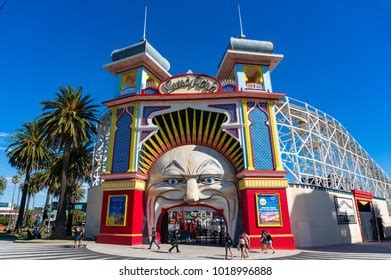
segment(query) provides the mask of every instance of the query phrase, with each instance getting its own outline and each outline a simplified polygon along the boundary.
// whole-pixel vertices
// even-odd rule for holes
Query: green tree
[[[70,158],[70,165],[67,177],[67,189],[68,187],[66,202],[67,205],[82,200],[85,192],[82,184],[90,182],[91,178],[90,176],[92,165],[92,153],[93,151],[92,142],[87,142],[72,150]],[[53,154],[50,158],[49,162],[44,169],[34,173],[31,178],[31,184],[36,186],[37,189],[41,190],[47,187],[47,192],[43,218],[43,220],[47,218],[47,212],[49,205],[50,194],[53,194],[58,197],[60,193],[60,181],[63,159],[63,154]],[[73,211],[68,211],[67,228],[67,234],[71,235],[72,219]]]
[[[71,163],[70,160],[72,150],[78,147],[87,141],[92,140],[96,133],[96,126],[99,120],[98,117],[97,105],[92,104],[92,100],[89,94],[83,96],[82,87],[74,88],[70,86],[66,88],[62,86],[53,101],[43,101],[43,113],[40,118],[40,122],[44,136],[53,147],[62,151],[63,157],[61,173],[61,189],[59,199],[58,210],[55,230],[53,234],[53,238],[66,238],[66,233],[65,229],[66,223],[66,198],[69,191],[67,179],[68,171]]]
[[[11,144],[7,147],[7,156],[12,167],[15,167],[25,174],[25,178],[23,187],[21,203],[19,209],[19,213],[15,228],[15,231],[19,233],[22,226],[28,191],[29,190],[30,176],[32,172],[40,168],[48,160],[49,151],[40,131],[37,122],[28,122],[23,125],[23,128],[19,129],[17,133],[10,137]]]
[[[45,188],[45,185],[40,184],[40,183],[37,179],[37,178],[40,173],[40,171],[38,171],[31,175],[28,190],[28,196],[26,206],[26,210],[32,210],[32,214],[34,211],[35,207],[35,198],[36,194]],[[24,220],[24,224],[26,224],[28,219],[26,215],[25,214]],[[30,202],[32,198],[33,200],[33,204],[31,208],[31,209],[30,208]],[[45,163],[45,167],[46,165],[48,163]]]
[[[73,213],[73,225],[81,223],[84,223],[86,218],[86,214],[80,210],[74,210]]]
[[[55,155],[52,155],[48,164],[46,168],[40,171],[35,173],[32,177],[33,184],[39,189],[41,190],[45,188],[47,189],[47,192],[45,202],[44,210],[42,218],[43,221],[48,218],[48,213],[50,198],[50,194],[54,194],[58,195],[58,192],[60,188],[59,178],[59,174],[55,173],[55,166],[59,159],[59,156]]]
[[[14,175],[11,180],[11,181],[14,185],[14,187],[12,199],[12,207],[15,208],[14,205],[14,198],[17,185],[20,183],[20,176],[16,175]]]
[[[7,186],[7,180],[2,176],[0,176],[0,196],[2,196]]]
[[[19,186],[20,182],[20,176],[18,175],[14,175],[11,180],[11,181],[14,185],[13,193],[12,197],[11,206],[12,204],[12,209],[16,209],[15,204],[16,206],[19,202],[19,191],[18,194],[18,198],[16,203],[14,203],[15,193],[18,184]],[[16,216],[12,216],[11,223],[13,225],[14,225]]]
[[[91,180],[92,158],[93,149],[92,142],[87,142],[72,150],[70,158],[70,162],[71,162],[68,173],[68,190],[66,200],[66,205],[72,205],[72,203],[78,202],[84,198],[85,191],[83,187],[83,183],[89,183]],[[66,232],[67,236],[72,235],[73,217],[73,210],[69,209],[67,219],[66,228]],[[62,169],[62,162],[60,159],[57,169]]]

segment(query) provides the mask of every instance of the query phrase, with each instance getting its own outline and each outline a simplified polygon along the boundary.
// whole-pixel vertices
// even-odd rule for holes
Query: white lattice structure
[[[379,197],[390,199],[391,180],[381,168],[368,154],[353,137],[336,119],[306,103],[290,98],[284,97],[275,108],[282,160],[285,170],[289,171],[288,180],[292,183],[324,187],[348,191],[355,189],[368,191]]]
[[[92,180],[91,187],[100,186],[101,182],[100,174],[104,173],[106,170],[107,159],[108,153],[110,133],[111,115],[110,111],[107,111],[101,115],[100,123],[97,128],[97,136],[95,142],[93,158],[92,171]]]

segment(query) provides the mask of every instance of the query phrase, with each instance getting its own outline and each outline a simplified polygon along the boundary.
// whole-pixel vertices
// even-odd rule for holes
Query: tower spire
[[[145,6],[144,22],[143,38],[143,41],[147,40],[146,39],[146,33],[147,17],[147,6]]]
[[[242,18],[241,15],[240,6],[238,3],[238,13],[239,17],[240,29],[240,38],[244,38],[246,37],[243,32]]]

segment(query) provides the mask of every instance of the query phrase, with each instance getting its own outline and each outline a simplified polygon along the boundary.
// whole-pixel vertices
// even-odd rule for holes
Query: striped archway
[[[220,127],[227,120],[227,116],[222,113],[187,108],[182,110],[167,113],[153,117],[152,121],[158,128],[156,133],[143,143],[139,156],[139,169],[142,173],[147,174],[149,169],[155,161],[159,157],[172,148],[190,144],[207,146],[219,152],[223,155],[233,164],[237,171],[243,170],[243,151],[238,140],[235,139]]]

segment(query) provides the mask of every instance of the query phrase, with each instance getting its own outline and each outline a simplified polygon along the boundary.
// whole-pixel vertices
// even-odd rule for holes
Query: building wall
[[[93,188],[89,188],[88,193],[87,205],[86,216],[86,237],[91,238],[98,236],[100,228],[101,216],[102,202],[103,192],[101,188],[102,187],[91,187]]]
[[[355,219],[357,223],[351,224],[338,224],[337,220],[336,211],[334,200],[334,196],[353,199],[353,195],[344,192],[332,191],[318,190],[314,188],[305,187],[296,185],[297,186],[287,188],[288,206],[291,222],[292,230],[295,240],[296,247],[302,247],[323,246],[339,244],[361,242],[362,240],[359,223],[358,224],[357,213]]]

